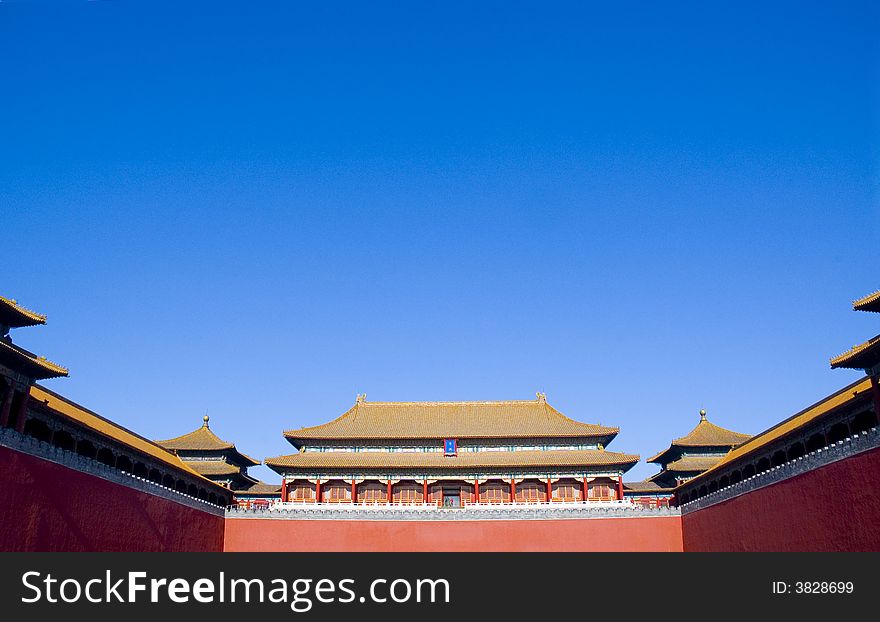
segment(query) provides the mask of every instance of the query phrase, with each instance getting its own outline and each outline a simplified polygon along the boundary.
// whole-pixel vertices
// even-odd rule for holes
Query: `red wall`
[[[0,446],[0,551],[222,551],[224,518],[217,516],[16,451]]]
[[[547,520],[426,521],[237,519],[227,519],[225,533],[225,551],[294,551],[301,552],[356,551],[430,552],[485,551],[683,551],[680,516],[663,517]]]
[[[880,551],[880,449],[863,453],[767,487],[683,516],[682,525],[685,551]]]

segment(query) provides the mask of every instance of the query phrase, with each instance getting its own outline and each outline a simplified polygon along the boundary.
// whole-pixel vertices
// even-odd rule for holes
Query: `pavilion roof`
[[[302,440],[329,439],[391,439],[498,438],[554,437],[598,437],[610,440],[619,432],[619,428],[579,422],[567,417],[548,404],[542,394],[536,400],[508,401],[420,402],[368,402],[360,396],[353,407],[331,422],[317,426],[285,431],[284,435],[294,446],[300,446]]]
[[[840,368],[859,369],[869,369],[880,363],[880,334],[867,342],[854,346],[850,350],[831,359],[830,363],[832,369]]]
[[[722,460],[725,456],[719,455],[713,456],[684,456],[666,464],[665,470],[673,472],[700,472],[705,471],[714,466]]]
[[[281,488],[281,484],[271,484],[260,481],[258,481],[248,488],[234,491],[236,496],[259,495],[265,495],[280,494]]]
[[[864,377],[801,411],[763,432],[752,437],[744,443],[733,449],[727,454],[712,468],[688,481],[688,484],[698,479],[711,476],[715,471],[734,461],[759,451],[768,445],[799,430],[808,425],[841,408],[849,407],[858,401],[871,398],[871,377]]]
[[[309,451],[266,459],[265,464],[277,471],[296,468],[313,469],[332,468],[349,469],[438,469],[528,467],[579,467],[618,466],[628,470],[638,462],[640,456],[601,450],[525,450],[521,451],[490,451],[460,452],[455,456],[446,456],[440,452],[327,452]]]
[[[639,482],[624,482],[624,489],[634,492],[664,492],[671,491],[671,488],[666,488],[650,480],[644,480]]]
[[[155,441],[165,449],[175,452],[183,451],[190,452],[222,453],[227,452],[232,456],[233,460],[247,466],[255,466],[261,462],[237,450],[234,444],[220,439],[210,428],[208,424],[209,418],[205,416],[201,427],[191,432],[172,439]]]
[[[178,457],[151,441],[142,437],[131,431],[39,385],[31,385],[30,394],[31,399],[56,412],[101,435],[149,456],[166,465],[198,477],[203,477]],[[216,484],[205,478],[212,486]]]
[[[5,365],[35,380],[40,380],[68,375],[69,371],[65,368],[50,361],[43,357],[38,356],[14,344],[7,338],[0,337],[0,363]]]
[[[747,441],[751,436],[726,429],[709,422],[705,415],[705,411],[701,411],[701,418],[696,427],[683,437],[673,440],[669,448],[665,449],[646,461],[652,463],[662,463],[664,458],[672,456],[674,448],[725,447],[734,447]]]
[[[229,463],[224,460],[183,460],[188,466],[197,472],[205,476],[218,476],[240,474],[242,469],[235,465]]]
[[[856,310],[865,311],[880,312],[880,290],[866,296],[853,302],[853,309]]]
[[[16,300],[7,298],[0,296],[0,325],[4,325],[12,328],[30,326],[46,323],[46,316],[31,311],[19,305]]]

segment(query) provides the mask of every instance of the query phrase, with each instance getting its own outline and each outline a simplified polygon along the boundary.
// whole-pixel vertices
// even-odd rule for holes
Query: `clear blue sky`
[[[702,406],[719,425],[754,434],[860,376],[857,372],[829,371],[828,358],[880,332],[880,319],[850,311],[851,300],[878,288],[878,12],[866,3],[630,3],[610,9],[607,3],[377,3],[190,3],[72,2],[50,7],[2,2],[0,9],[0,179],[2,293],[50,316],[48,326],[14,331],[16,342],[71,368],[71,376],[46,385],[150,438],[169,438],[196,428],[207,408],[216,432],[258,458],[290,452],[281,430],[328,421],[351,406],[358,391],[375,400],[529,399],[538,390],[570,417],[622,427],[611,449],[649,456],[694,427]],[[641,463],[626,479],[640,479],[656,470]]]

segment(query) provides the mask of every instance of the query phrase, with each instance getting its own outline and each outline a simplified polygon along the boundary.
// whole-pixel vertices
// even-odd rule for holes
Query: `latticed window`
[[[510,494],[509,485],[503,482],[487,482],[480,487],[480,501],[483,503],[502,503],[509,502]]]
[[[611,500],[616,498],[616,492],[612,484],[604,482],[589,483],[589,490],[588,494],[590,499],[605,500]]]
[[[344,482],[333,481],[335,482],[327,482],[326,487],[322,487],[322,498],[324,502],[332,503],[347,502],[351,501],[351,490],[349,485]]]
[[[542,502],[546,501],[546,486],[543,482],[529,481],[520,482],[516,487],[516,498],[517,502]]]
[[[421,485],[410,483],[396,485],[393,491],[393,499],[395,503],[422,503],[423,499],[423,490]]]
[[[582,487],[580,483],[570,479],[561,480],[552,485],[553,499],[560,501],[580,501],[582,494]]]
[[[387,490],[385,484],[378,482],[366,482],[358,486],[358,500],[364,502],[387,502]]]
[[[293,483],[289,493],[289,499],[292,501],[314,501],[316,498],[316,485],[309,482],[302,481],[298,481]]]

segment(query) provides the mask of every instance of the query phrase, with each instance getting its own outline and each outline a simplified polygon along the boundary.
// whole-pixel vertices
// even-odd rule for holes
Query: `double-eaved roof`
[[[340,440],[482,438],[593,438],[606,444],[619,432],[619,428],[579,422],[567,417],[548,404],[542,394],[536,400],[508,401],[420,402],[368,402],[360,396],[353,407],[331,422],[316,426],[284,431],[284,436],[297,448],[317,440]]]
[[[706,417],[705,412],[701,411],[700,420],[696,427],[683,437],[673,440],[670,446],[647,460],[648,463],[670,464],[689,450],[715,448],[730,449],[747,441],[751,436],[726,429],[711,423]]]
[[[880,334],[864,343],[854,346],[849,350],[831,359],[830,363],[832,369],[844,368],[849,369],[862,369],[867,371],[877,367],[880,362]],[[877,291],[853,302],[853,309],[859,311],[880,312],[880,291]]]
[[[579,472],[578,467],[612,467],[616,470],[627,470],[639,461],[638,455],[605,451],[604,446],[617,435],[619,428],[580,422],[567,417],[548,404],[542,393],[534,400],[442,402],[367,402],[364,396],[358,396],[355,405],[338,418],[326,424],[284,432],[285,437],[295,446],[302,449],[299,453],[266,459],[265,464],[280,473],[344,470],[409,470],[430,471],[451,469],[501,471],[506,468],[559,470],[568,468]],[[443,439],[492,439],[498,445],[489,450],[458,450],[454,456],[438,450]],[[425,441],[422,445],[436,446],[437,450],[414,450],[412,441]],[[408,445],[389,450],[400,441],[409,441]],[[534,446],[547,446],[544,451]]]
[[[19,305],[15,300],[0,296],[0,364],[32,380],[40,380],[69,375],[67,369],[14,344],[8,334],[9,329],[44,324],[46,323],[46,316],[31,311]]]
[[[178,454],[190,455],[195,454],[213,454],[227,456],[232,463],[245,467],[257,465],[261,462],[237,450],[234,444],[220,439],[208,426],[209,418],[205,416],[201,427],[191,432],[172,439],[156,441],[159,445],[168,450]],[[223,463],[238,471],[238,466],[234,467],[228,463]],[[191,466],[196,463],[194,461],[190,461]]]

